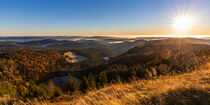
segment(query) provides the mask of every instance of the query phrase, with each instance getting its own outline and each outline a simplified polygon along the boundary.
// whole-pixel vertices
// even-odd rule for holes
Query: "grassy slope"
[[[206,69],[208,70],[201,70],[195,71],[191,73],[187,73],[174,76],[163,76],[153,80],[142,80],[127,84],[117,84],[105,87],[99,90],[95,91],[88,92],[88,93],[84,95],[76,96],[79,97],[71,101],[65,101],[50,103],[42,103],[42,104],[65,105],[70,105],[68,104],[77,105],[131,105],[144,105],[157,104],[161,105],[186,104],[197,105],[195,104],[209,105],[210,103],[210,69]],[[65,96],[66,99],[69,96]]]

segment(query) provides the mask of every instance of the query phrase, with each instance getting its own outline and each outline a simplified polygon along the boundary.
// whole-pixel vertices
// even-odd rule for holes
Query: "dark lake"
[[[48,85],[49,83],[50,80],[51,82],[51,79],[55,86],[63,87],[61,86],[64,85],[66,82],[67,84],[68,79],[68,76],[57,76],[55,77],[54,77],[46,81],[45,84]],[[81,82],[81,80],[73,76],[72,75],[72,79],[76,79]]]

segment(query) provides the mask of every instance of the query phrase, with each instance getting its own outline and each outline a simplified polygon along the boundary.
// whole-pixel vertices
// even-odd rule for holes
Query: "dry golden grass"
[[[180,105],[191,104],[198,104],[209,105],[210,103],[210,69],[206,69],[208,70],[201,70],[195,71],[191,73],[186,73],[178,75],[172,76],[162,76],[156,79],[152,80],[141,80],[130,83],[122,84],[116,84],[105,87],[99,90],[88,92],[87,94],[78,96],[79,98],[74,99],[71,101],[65,101],[50,103],[38,103],[36,104],[65,105],[151,105],[156,104],[161,105],[182,104]]]

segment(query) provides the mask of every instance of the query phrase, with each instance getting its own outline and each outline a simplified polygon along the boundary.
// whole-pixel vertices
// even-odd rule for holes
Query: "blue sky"
[[[210,0],[0,0],[0,35],[40,35],[44,34],[55,35],[78,35],[82,34],[86,35],[99,34],[112,34],[117,35],[126,34],[140,34],[144,35],[149,34],[173,34],[173,31],[170,26],[170,18],[173,18],[174,14],[176,14],[178,10],[187,11],[191,11],[195,14],[199,21],[197,27],[189,34],[209,34],[210,25]]]

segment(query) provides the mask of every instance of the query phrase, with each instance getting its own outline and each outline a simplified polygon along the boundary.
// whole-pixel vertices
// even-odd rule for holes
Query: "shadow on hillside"
[[[183,89],[171,90],[166,93],[165,93],[160,96],[155,96],[151,98],[152,103],[156,105],[210,105],[210,89],[204,90],[193,88],[189,88],[191,89]]]

